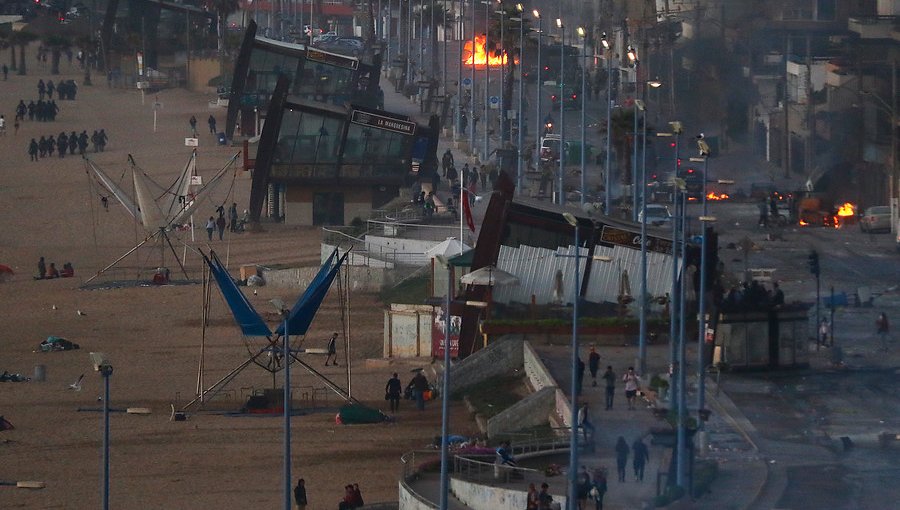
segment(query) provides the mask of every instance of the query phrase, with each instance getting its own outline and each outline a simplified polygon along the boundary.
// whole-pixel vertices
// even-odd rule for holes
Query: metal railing
[[[521,480],[530,474],[539,475],[540,471],[534,469],[500,464],[495,461],[496,455],[480,455],[454,456],[454,474],[459,478],[471,481],[484,481],[508,483],[512,480]]]

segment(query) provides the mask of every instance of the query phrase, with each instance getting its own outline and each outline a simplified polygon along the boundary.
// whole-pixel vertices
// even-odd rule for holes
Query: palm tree
[[[50,50],[51,58],[51,75],[56,75],[60,74],[59,69],[59,64],[62,53],[71,46],[71,40],[67,37],[55,34],[48,34],[43,39],[43,45]]]
[[[226,32],[226,26],[227,17],[238,10],[240,6],[239,0],[205,0],[205,4],[208,9],[215,12],[217,17],[217,49],[220,65],[220,74],[225,74],[225,58],[227,53],[225,40]]]
[[[11,33],[10,45],[13,47],[18,46],[19,48],[19,63],[18,74],[22,76],[26,75],[26,68],[25,49],[30,43],[38,38],[38,36],[32,32],[22,31],[16,31]]]

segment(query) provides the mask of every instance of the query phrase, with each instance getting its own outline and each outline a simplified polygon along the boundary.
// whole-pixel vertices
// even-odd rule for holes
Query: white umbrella
[[[450,257],[455,256],[472,249],[464,243],[462,243],[452,236],[434,246],[424,252],[427,257],[433,258],[439,255],[445,257]]]
[[[517,277],[492,265],[489,265],[464,275],[460,278],[460,282],[467,285],[499,286],[512,285],[516,285],[520,282]]]

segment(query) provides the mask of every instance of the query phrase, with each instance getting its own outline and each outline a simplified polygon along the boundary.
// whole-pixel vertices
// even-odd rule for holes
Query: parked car
[[[561,137],[557,134],[547,134],[541,139],[540,158],[543,163],[558,161],[560,150]]]
[[[580,99],[578,93],[571,91],[563,99],[562,103],[565,109],[580,109]],[[551,95],[551,104],[553,109],[558,110],[560,107],[560,98],[558,93],[556,93]]]
[[[864,232],[889,232],[891,229],[891,211],[890,206],[873,206],[866,209],[859,221],[860,228]]]
[[[655,226],[661,226],[672,221],[672,216],[667,206],[660,204],[647,204],[646,207],[647,217],[647,224]],[[639,223],[644,221],[643,210],[638,212],[638,221]]]

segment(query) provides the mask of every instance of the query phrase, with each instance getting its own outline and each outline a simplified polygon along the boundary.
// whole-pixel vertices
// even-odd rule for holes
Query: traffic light
[[[818,278],[820,275],[820,271],[819,256],[817,251],[813,250],[809,253],[807,262],[809,267],[810,273],[814,275]]]

